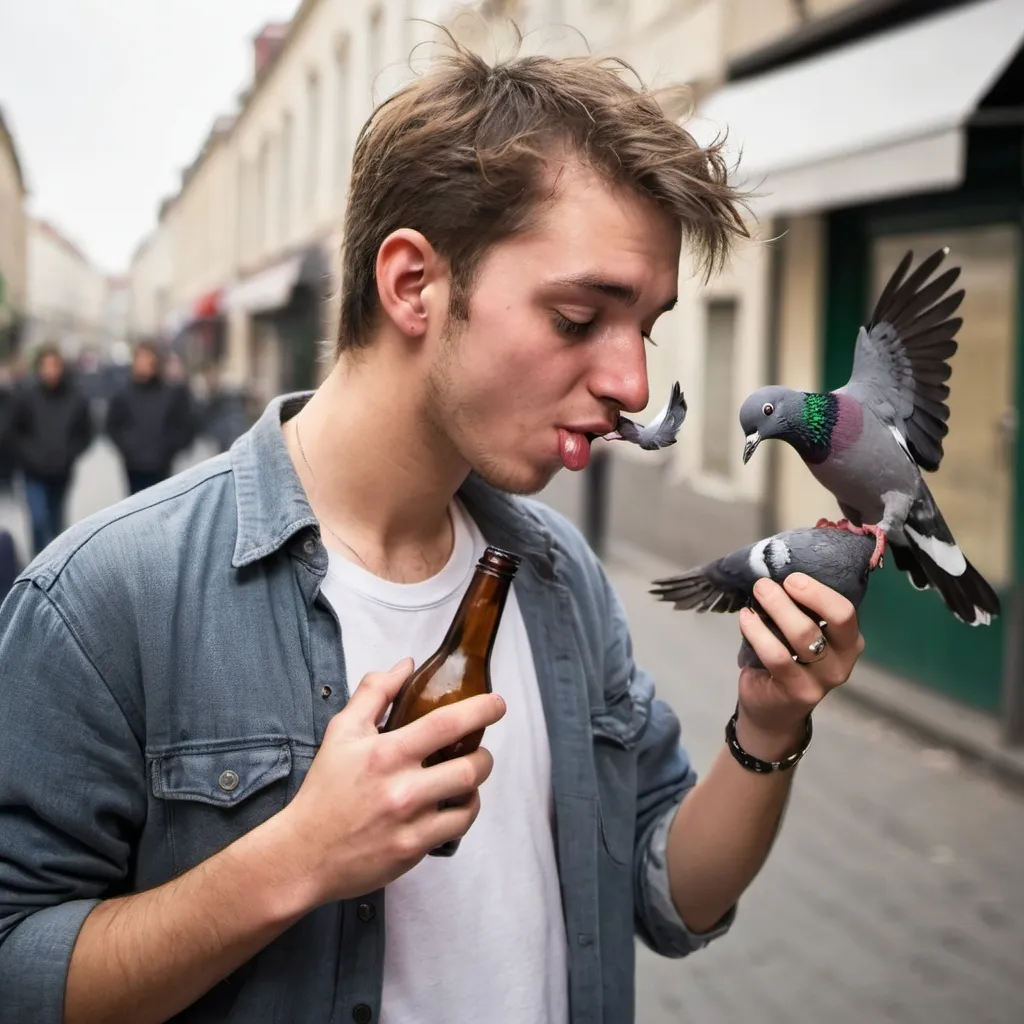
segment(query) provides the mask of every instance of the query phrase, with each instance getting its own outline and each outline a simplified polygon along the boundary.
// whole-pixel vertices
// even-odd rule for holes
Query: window
[[[252,254],[254,230],[253,221],[253,212],[257,208],[254,200],[255,174],[254,164],[239,155],[236,201],[235,250],[235,267],[242,265]]]
[[[335,108],[333,121],[334,145],[335,183],[342,188],[347,180],[350,159],[349,144],[350,78],[349,43],[347,38],[339,41],[335,51]]]
[[[321,103],[319,75],[312,71],[307,80],[306,169],[305,195],[306,209],[314,212],[317,207],[317,192],[319,181],[320,141],[321,127]]]
[[[704,370],[704,397],[705,403],[702,446],[702,464],[704,472],[728,479],[732,477],[734,457],[735,409],[733,400],[733,388],[737,302],[733,299],[712,300],[707,304]]]
[[[255,229],[255,240],[257,251],[262,252],[269,242],[270,208],[269,183],[270,166],[270,139],[264,139],[261,144],[257,163],[255,207],[254,213]]]
[[[292,184],[291,177],[293,137],[293,119],[291,113],[286,113],[283,119],[280,140],[278,195],[279,229],[279,239],[282,243],[287,241],[291,227],[290,221]]]

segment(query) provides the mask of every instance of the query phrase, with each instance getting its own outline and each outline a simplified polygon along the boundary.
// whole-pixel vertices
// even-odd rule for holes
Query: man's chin
[[[504,466],[492,461],[486,464],[474,467],[476,473],[493,488],[509,494],[524,496],[534,495],[540,492],[547,486],[562,467],[561,465],[547,466],[532,465]]]

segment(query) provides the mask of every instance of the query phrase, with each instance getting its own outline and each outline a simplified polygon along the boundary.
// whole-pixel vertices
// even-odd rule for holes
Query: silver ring
[[[821,635],[811,643],[808,648],[813,655],[818,656],[823,652],[827,645],[827,638],[823,635]]]

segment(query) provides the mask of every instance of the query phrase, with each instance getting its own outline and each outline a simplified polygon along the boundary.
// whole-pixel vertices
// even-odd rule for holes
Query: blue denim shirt
[[[329,560],[317,524],[285,448],[280,426],[308,396],[275,399],[257,424],[225,453],[75,525],[29,566],[0,608],[0,1016],[2,1024],[60,1024],[69,958],[83,920],[102,899],[155,887],[198,864],[283,808],[298,790],[331,718],[348,699],[343,640],[334,613],[319,592]],[[471,475],[460,494],[488,540],[525,556],[515,584],[533,651],[550,740],[558,864],[568,945],[572,1024],[630,1021],[634,1011],[634,934],[664,955],[683,956],[725,931],[733,914],[711,933],[695,936],[682,924],[669,898],[665,854],[668,823],[696,776],[680,743],[678,721],[633,659],[624,612],[591,550],[571,524],[538,502],[502,495]],[[376,1019],[382,994],[385,890],[315,909],[174,1020],[292,1024]]]

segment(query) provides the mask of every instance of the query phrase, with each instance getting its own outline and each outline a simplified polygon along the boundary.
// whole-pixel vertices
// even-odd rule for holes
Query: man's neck
[[[454,495],[469,470],[443,437],[427,427],[416,374],[399,372],[403,368],[391,365],[386,352],[372,351],[351,362],[338,364],[300,413],[284,425],[285,440],[297,472],[322,529],[323,542],[334,551],[379,576],[400,582],[414,582],[431,577],[443,567],[452,551],[453,529],[448,510]]]

